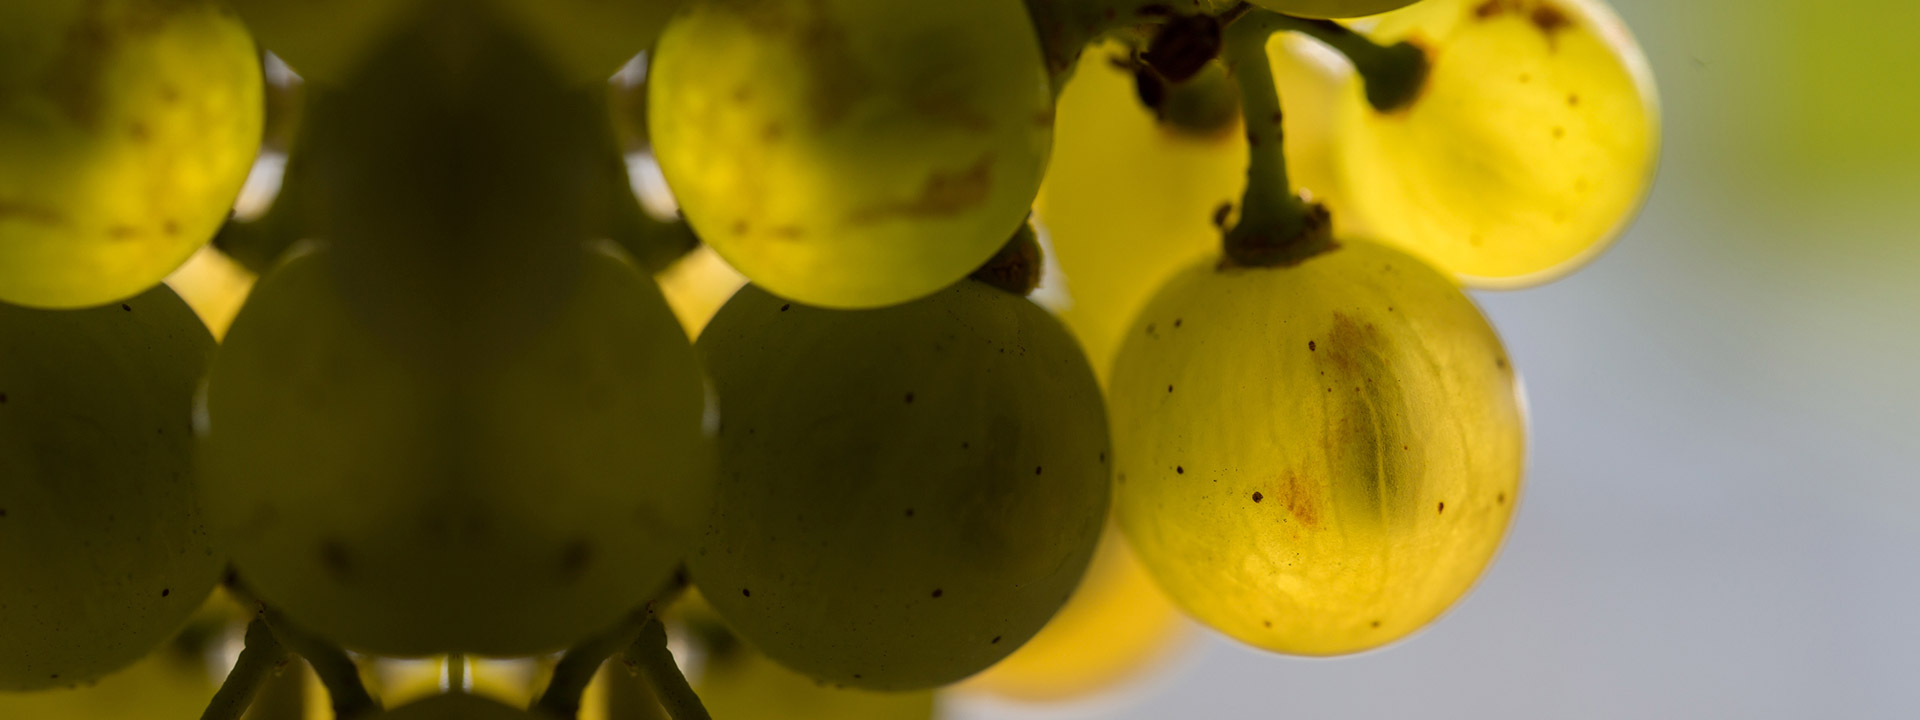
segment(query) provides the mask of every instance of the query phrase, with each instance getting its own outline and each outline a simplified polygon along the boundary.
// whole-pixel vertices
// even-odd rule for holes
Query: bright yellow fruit
[[[1116,364],[1111,390],[1117,464],[1116,504],[1120,523],[1141,559],[1172,597],[1193,616],[1238,640],[1277,652],[1332,656],[1376,647],[1416,631],[1451,606],[1483,571],[1501,542],[1519,494],[1526,437],[1513,372],[1496,334],[1469,299],[1447,278],[1402,252],[1372,243],[1349,241],[1291,267],[1226,270],[1210,259],[1183,271],[1158,294],[1132,329]]]
[[[241,23],[214,0],[34,0],[0,4],[0,301],[42,308],[83,308],[129,298],[155,285],[213,236],[228,214],[259,148],[264,111],[261,70],[253,43]]]
[[[649,125],[663,172],[693,229],[741,272],[776,295],[819,307],[868,308],[897,304],[932,294],[972,272],[1005,244],[1026,217],[1046,164],[1053,123],[1052,96],[1029,15],[1019,0],[913,3],[890,0],[735,0],[694,3],[670,22],[652,55],[648,85]]]
[[[1011,656],[966,682],[966,686],[1014,699],[1039,702],[1065,700],[1104,690],[1140,674],[1166,658],[1192,627],[1138,561],[1117,529],[1106,532],[1084,579],[1066,604],[1035,637]]]
[[[1631,221],[1652,181],[1659,147],[1659,114],[1652,78],[1645,59],[1626,28],[1601,0],[1431,0],[1379,18],[1364,32],[1383,44],[1408,40],[1428,49],[1432,71],[1420,96],[1406,109],[1382,114],[1365,103],[1356,84],[1342,104],[1335,163],[1344,186],[1342,230],[1395,243],[1474,287],[1517,288],[1546,282],[1570,272],[1602,251]]]

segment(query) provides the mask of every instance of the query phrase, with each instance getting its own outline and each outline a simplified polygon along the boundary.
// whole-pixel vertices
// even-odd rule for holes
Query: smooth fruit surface
[[[457,692],[432,697],[389,711],[374,715],[368,720],[553,720],[549,716],[511,707],[492,700]]]
[[[117,305],[78,311],[31,310],[0,304],[0,578],[0,690],[27,690],[84,683],[135,662],[178,630],[217,582],[223,559],[210,541],[192,486],[192,399],[214,343],[191,309],[164,285]]]
[[[0,302],[47,308],[87,307],[121,300],[148,290],[207,242],[225,219],[251,167],[261,141],[263,111],[262,76],[254,44],[237,18],[213,0],[38,0],[0,5]]]
[[[1177,275],[1145,309],[1120,352],[1111,386],[1117,458],[1116,504],[1121,525],[1141,559],[1172,597],[1194,617],[1245,643],[1285,653],[1329,656],[1377,647],[1421,628],[1454,603],[1487,566],[1506,531],[1520,488],[1526,436],[1512,369],[1499,340],[1475,306],[1448,279],[1406,254],[1371,243],[1350,241],[1291,267],[1247,269],[1202,262]]]
[[[611,624],[664,583],[690,546],[709,499],[712,446],[702,430],[705,396],[692,349],[652,282],[615,250],[590,252],[575,286],[556,296],[558,311],[544,326],[496,325],[500,312],[481,301],[433,322],[464,342],[400,344],[368,327],[339,290],[331,251],[312,248],[286,262],[257,287],[216,360],[209,383],[202,491],[217,528],[234,543],[234,563],[248,586],[314,632],[357,649],[402,656],[461,651],[505,656],[554,650]]]
[[[1342,230],[1394,243],[1475,287],[1518,288],[1549,281],[1572,271],[1604,250],[1636,213],[1651,184],[1659,150],[1659,109],[1645,57],[1624,25],[1600,0],[1430,0],[1372,21],[1365,34],[1380,43],[1413,42],[1426,49],[1432,66],[1424,89],[1409,108],[1383,114],[1365,103],[1356,84],[1340,107],[1335,126],[1335,167],[1344,185]]]
[[[1017,0],[915,3],[875,0],[707,0],[691,4],[669,24],[651,58],[648,109],[655,152],[685,216],[702,238],[755,283],[780,296],[823,307],[884,307],[932,294],[972,272],[1012,236],[1028,212],[1046,164],[1053,122],[1051,94],[1026,8]]]
[[[1317,18],[1354,18],[1386,12],[1414,4],[1417,0],[1252,0],[1255,4],[1274,11],[1302,17]]]
[[[742,637],[778,662],[828,683],[875,689],[923,689],[956,681],[985,668],[1023,644],[1064,603],[1088,565],[1106,515],[1110,472],[1107,430],[1101,395],[1087,362],[1064,327],[1027,299],[968,280],[923,300],[880,310],[833,311],[790,303],[752,285],[739,291],[707,328],[697,346],[715,384],[722,411],[720,488],[702,547],[688,562],[696,585]]]

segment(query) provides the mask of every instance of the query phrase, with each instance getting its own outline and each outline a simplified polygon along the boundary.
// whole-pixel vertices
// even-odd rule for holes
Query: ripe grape
[[[1397,250],[1357,240],[1291,266],[1247,269],[1202,262],[1175,276],[1142,313],[1119,355],[1111,384],[1117,463],[1116,504],[1121,527],[1159,583],[1192,615],[1237,640],[1279,652],[1327,656],[1372,648],[1414,632],[1455,602],[1488,564],[1504,534],[1519,494],[1525,433],[1512,370],[1498,338],[1472,303],[1445,276]]]
[[[81,686],[52,688],[28,693],[0,692],[0,717],[29,719],[80,720],[124,720],[128,718],[197,718],[215,694],[219,682],[207,657],[236,618],[236,606],[216,592],[180,633],[131,666]]]
[[[1252,0],[1254,4],[1278,12],[1300,17],[1317,18],[1354,18],[1382,13],[1414,4],[1417,0]]]
[[[1411,41],[1427,49],[1431,67],[1424,89],[1409,108],[1383,114],[1362,101],[1356,88],[1342,104],[1336,128],[1336,166],[1345,187],[1343,228],[1397,244],[1476,287],[1513,288],[1538,284],[1568,273],[1601,252],[1634,215],[1652,180],[1659,146],[1658,108],[1650,70],[1627,29],[1600,0],[1431,0],[1378,19],[1365,34],[1379,42]]]
[[[1023,644],[1063,604],[1086,568],[1101,531],[1110,490],[1107,427],[1099,389],[1083,355],[1060,323],[1024,298],[968,280],[919,301],[878,310],[837,311],[789,303],[752,284],[730,299],[697,343],[723,407],[720,484],[704,544],[689,561],[695,583],[742,637],[777,661],[825,682],[875,689],[921,689],[949,683],[985,668]]]
[[[496,0],[512,22],[533,39],[551,56],[569,79],[580,82],[605,82],[628,61],[652,43],[670,15],[682,4],[682,0]]]
[[[1191,627],[1136,558],[1117,529],[1106,532],[1084,579],[1070,600],[1034,638],[1009,657],[967,682],[967,686],[1011,698],[1030,701],[1054,701],[1071,699],[1110,688],[1165,658]]]
[[[421,10],[423,0],[325,0],[321,2],[289,2],[285,0],[228,0],[261,44],[283,60],[307,81],[331,84],[342,82],[355,72],[365,55]]]
[[[1040,181],[1050,144],[1053,113],[1049,83],[1027,12],[1019,0],[911,3],[888,0],[711,0],[693,3],[668,24],[651,59],[648,107],[650,130],[664,174],[696,232],[739,270],[771,293],[817,306],[843,308],[884,307],[929,295],[959,280],[992,256],[1023,222]]]
[[[550,651],[611,624],[665,582],[690,546],[711,489],[711,444],[702,431],[704,393],[693,351],[654,285],[615,249],[588,252],[575,285],[554,289],[557,310],[539,325],[468,292],[474,303],[442,314],[443,305],[420,298],[400,304],[435,334],[406,343],[376,331],[339,288],[340,255],[309,245],[260,282],[213,364],[205,405],[211,421],[204,444],[202,486],[208,513],[231,546],[241,578],[260,596],[315,633],[356,648],[393,656],[459,652],[505,655]]]
[[[161,285],[123,303],[80,311],[33,310],[0,304],[0,578],[0,690],[26,690],[87,682],[134,662],[177,631],[216,584],[223,559],[216,554],[197,505],[192,482],[192,398],[214,343],[191,309],[169,289]]]
[[[139,294],[156,284],[213,236],[240,190],[260,145],[263,105],[260,63],[245,28],[214,0],[43,0],[0,4],[0,151],[0,301],[33,307],[74,308],[101,305]]]
[[[367,720],[553,720],[549,716],[511,707],[492,700],[468,694],[456,692],[434,696],[393,710],[373,715]]]
[[[712,715],[729,720],[930,720],[933,716],[936,695],[930,690],[891,693],[832,687],[783,667],[739,641],[723,646],[711,646],[695,689]]]

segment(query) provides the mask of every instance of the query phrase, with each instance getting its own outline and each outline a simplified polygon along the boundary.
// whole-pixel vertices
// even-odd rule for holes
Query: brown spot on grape
[[[8,397],[6,393],[0,392],[0,404],[6,404],[8,401]]]
[[[1310,352],[1317,352],[1317,343],[1310,340],[1307,345]]]
[[[1256,491],[1251,494],[1252,502],[1257,503],[1262,502],[1264,495],[1260,492]]]
[[[1502,357],[1496,357],[1496,366],[1501,369],[1505,370],[1508,366],[1508,362],[1506,358]]]
[[[346,546],[341,541],[334,539],[323,540],[318,550],[319,560],[324,569],[337,580],[343,580],[351,573],[352,565],[350,554]]]
[[[1176,466],[1176,470],[1177,474],[1184,474],[1184,466]]]
[[[123,311],[129,312],[133,311],[129,304],[123,303],[119,306],[123,309]]]
[[[1371,627],[1376,629],[1381,626],[1381,620],[1375,620],[1371,622]]]
[[[1474,14],[1477,19],[1485,20],[1496,16],[1505,11],[1508,0],[1488,0],[1475,8]]]
[[[1106,455],[1103,451],[1098,456],[1098,461],[1103,464],[1106,462]],[[4,395],[0,395],[0,402],[4,402]]]
[[[961,214],[985,203],[991,196],[994,154],[990,151],[982,153],[971,165],[954,170],[929,174],[917,197],[907,201],[882,204],[856,211],[850,219],[852,223],[858,225],[902,217],[912,218],[943,217]]]
[[[1567,101],[1570,107],[1577,107],[1581,101],[1577,94],[1569,94]]]
[[[4,518],[7,517],[8,512],[6,508],[0,508],[0,518]]]
[[[160,591],[160,596],[164,598],[170,596],[170,588],[163,588],[161,592]]]
[[[915,398],[915,394],[911,392],[905,393],[905,404],[912,404]]]
[[[1566,13],[1549,2],[1542,2],[1534,8],[1529,19],[1534,25],[1550,37],[1555,33],[1571,27],[1572,21]]]
[[[743,597],[751,598],[751,594],[750,589],[744,588],[741,590]]]
[[[129,136],[135,143],[144,144],[151,140],[151,131],[145,123],[135,121],[129,126],[128,131]]]
[[[942,589],[936,589],[931,592],[931,597],[937,599],[942,597],[944,593]]]
[[[1042,475],[1042,466],[1036,466],[1034,475]]]
[[[1002,637],[1000,636],[995,636],[990,640],[990,644],[997,644],[1001,641]]]
[[[1566,129],[1561,126],[1554,126],[1550,132],[1555,140],[1562,139],[1566,136]]]
[[[789,304],[783,304],[780,309],[781,312],[786,312],[790,309],[791,305]]]
[[[1212,217],[1212,222],[1215,227],[1221,229],[1225,229],[1233,207],[1232,203],[1226,202],[1219,205],[1215,210]]]
[[[748,234],[750,227],[749,223],[744,220],[737,220],[732,226],[732,232],[736,235],[744,235]]]
[[[915,510],[912,508],[908,508],[904,510],[905,517],[912,518],[915,514]]]
[[[1506,493],[1502,492],[1497,495],[1496,500],[1497,504],[1504,505],[1507,499]]]
[[[1438,503],[1437,514],[1444,513],[1445,504],[1443,501]]]
[[[562,550],[560,562],[560,568],[563,582],[570,583],[579,579],[587,567],[591,563],[593,552],[591,544],[585,540],[574,540],[566,545]]]
[[[173,220],[168,220],[164,222],[162,229],[164,233],[169,236],[177,236],[180,232],[179,224]]]
[[[1303,526],[1313,528],[1318,526],[1321,514],[1316,488],[1295,473],[1289,473],[1281,479],[1277,498],[1293,518]]]
[[[1177,329],[1181,328],[1183,324],[1183,319],[1177,318],[1174,322],[1174,328]]]
[[[1172,393],[1175,387],[1171,384],[1167,386],[1167,391],[1168,393]]]

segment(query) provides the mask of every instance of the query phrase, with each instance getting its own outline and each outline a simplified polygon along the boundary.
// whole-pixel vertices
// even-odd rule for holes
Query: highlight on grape
[[[981,0],[911,3],[882,0],[37,0],[0,6],[0,715],[29,717],[380,718],[930,718],[955,693],[1048,703],[1114,692],[1177,651],[1191,621],[1276,654],[1341,655],[1393,644],[1459,604],[1500,548],[1523,494],[1528,426],[1516,367],[1464,288],[1524,288],[1574,272],[1630,224],[1649,186],[1660,143],[1659,107],[1645,57],[1604,0]]]

